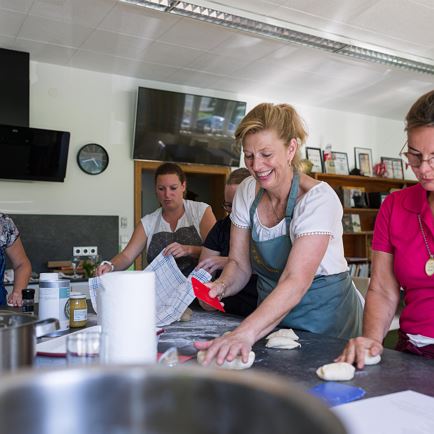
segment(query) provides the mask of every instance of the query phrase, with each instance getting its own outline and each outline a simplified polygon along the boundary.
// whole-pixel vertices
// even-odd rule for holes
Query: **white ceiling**
[[[0,47],[30,52],[31,60],[210,89],[277,99],[284,97],[286,102],[362,113],[401,120],[411,104],[419,95],[434,88],[434,76],[395,69],[390,67],[356,60],[206,23],[113,0],[0,0]],[[434,0],[190,0],[196,4],[202,4],[259,20],[280,23],[294,29],[334,38],[344,37],[371,47],[434,64]]]

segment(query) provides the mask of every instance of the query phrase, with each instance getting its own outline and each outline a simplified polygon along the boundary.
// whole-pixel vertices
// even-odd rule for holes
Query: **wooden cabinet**
[[[370,263],[371,255],[371,245],[375,219],[378,212],[378,208],[368,208],[344,207],[344,215],[358,215],[358,220],[360,220],[360,232],[344,231],[343,237],[345,256],[350,264]],[[316,179],[327,182],[339,194],[343,187],[362,188],[366,193],[379,192],[388,192],[393,188],[402,188],[407,186],[416,184],[417,181],[371,177],[344,175],[340,175],[320,173],[315,173],[311,175]]]
[[[197,200],[207,203],[211,206],[217,219],[223,218],[226,214],[222,207],[224,200],[224,188],[228,177],[231,171],[230,167],[217,166],[193,164],[185,164],[177,163],[187,175],[187,189],[197,197]],[[134,161],[134,218],[135,226],[138,224],[142,216],[157,209],[159,205],[155,198],[154,177],[155,170],[164,162],[154,161]],[[135,269],[142,270],[144,262],[142,256],[135,260]]]

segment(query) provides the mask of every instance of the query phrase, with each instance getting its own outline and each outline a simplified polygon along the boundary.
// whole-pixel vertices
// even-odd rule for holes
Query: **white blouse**
[[[144,216],[141,220],[147,239],[147,248],[149,248],[150,243],[154,234],[162,232],[176,232],[179,229],[185,227],[194,226],[201,237],[200,224],[204,214],[209,205],[202,202],[193,201],[184,199],[184,213],[178,221],[175,231],[172,231],[169,223],[162,217],[162,208],[159,208],[152,213]]]
[[[342,221],[343,209],[338,197],[332,188],[326,182],[320,182],[299,198],[296,203],[289,230],[292,243],[298,238],[305,236],[323,234],[330,236],[329,245],[315,275],[326,275],[337,274],[348,270],[348,266],[344,256],[344,251],[342,237],[343,232]],[[233,224],[240,228],[251,229],[249,210],[255,198],[256,181],[252,176],[242,182],[236,192],[230,217]],[[256,208],[253,219],[253,223],[258,234],[259,241],[263,241],[287,234],[285,219],[281,220],[278,224],[270,228],[262,224]]]

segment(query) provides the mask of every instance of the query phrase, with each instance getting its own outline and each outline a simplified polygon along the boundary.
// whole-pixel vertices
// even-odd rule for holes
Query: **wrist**
[[[114,271],[115,268],[112,262],[110,261],[105,260],[101,262],[100,265],[108,265],[112,268],[111,269],[110,271]]]

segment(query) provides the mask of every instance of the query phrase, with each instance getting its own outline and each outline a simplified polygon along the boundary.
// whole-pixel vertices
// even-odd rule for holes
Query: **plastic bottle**
[[[35,290],[30,288],[24,288],[26,289],[22,289],[22,312],[27,313],[33,315],[34,313],[34,302]]]

